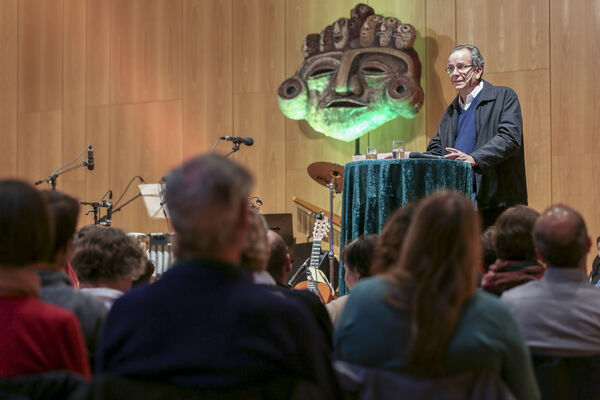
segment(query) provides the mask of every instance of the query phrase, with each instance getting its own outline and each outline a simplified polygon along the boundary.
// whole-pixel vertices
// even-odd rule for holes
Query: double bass
[[[301,266],[306,270],[307,280],[300,282],[294,286],[294,289],[307,289],[316,294],[323,303],[327,304],[335,298],[335,293],[324,273],[319,268],[321,249],[321,240],[326,237],[329,230],[328,218],[321,213],[317,215],[313,232],[313,242],[309,267]]]

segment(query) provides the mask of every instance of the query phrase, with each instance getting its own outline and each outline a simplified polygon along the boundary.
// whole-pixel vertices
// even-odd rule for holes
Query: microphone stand
[[[34,185],[39,185],[45,182],[49,183],[52,191],[56,191],[57,178],[62,175],[78,168],[88,166],[88,161],[87,159],[80,164],[67,169],[63,171],[62,170],[74,162],[78,159],[84,154],[87,149],[87,147],[72,160],[60,167],[54,171],[47,177],[34,182]]]
[[[233,142],[234,144],[232,150],[229,151],[224,157],[226,158],[233,153],[239,151],[240,147],[240,143],[238,142]]]

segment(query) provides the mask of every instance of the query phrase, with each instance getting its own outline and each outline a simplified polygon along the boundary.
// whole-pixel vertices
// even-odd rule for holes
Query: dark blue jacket
[[[495,86],[484,80],[484,86],[478,96],[479,101],[476,107],[475,121],[476,129],[476,142],[474,152],[470,154],[478,164],[474,169],[476,176],[477,201],[479,209],[492,208],[505,208],[518,204],[527,204],[527,191],[525,171],[521,108],[517,95],[511,88]],[[438,132],[431,140],[427,149],[427,153],[438,155],[446,154],[445,147],[454,147],[460,104],[457,96],[444,113],[439,124]]]
[[[153,284],[134,289],[117,300],[110,311],[102,333],[97,365],[97,374],[108,373],[202,388],[234,387],[260,383],[284,377],[302,377],[317,384],[327,398],[338,399],[341,395],[331,364],[328,344],[307,309],[295,300],[272,292],[267,288],[253,283],[249,275],[239,267],[215,261],[203,260],[190,260],[179,263]]]

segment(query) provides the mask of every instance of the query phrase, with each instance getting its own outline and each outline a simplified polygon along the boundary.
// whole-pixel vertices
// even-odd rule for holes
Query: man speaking
[[[518,204],[527,204],[527,194],[524,158],[521,109],[517,95],[512,89],[493,85],[483,79],[484,60],[476,46],[460,45],[453,49],[448,59],[448,66],[446,70],[458,95],[442,116],[437,133],[430,141],[426,153],[442,156],[446,159],[468,162],[472,167],[475,174],[474,187],[477,205],[484,227],[493,225],[498,215],[508,207]]]

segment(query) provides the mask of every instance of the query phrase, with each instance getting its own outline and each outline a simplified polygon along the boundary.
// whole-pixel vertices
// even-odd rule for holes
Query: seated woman
[[[81,228],[74,243],[74,250],[71,262],[78,275],[80,283],[80,291],[87,293],[103,301],[106,307],[110,309],[115,300],[127,291],[131,289],[133,281],[141,274],[146,267],[147,258],[137,242],[120,229],[116,228],[108,228],[92,225]]]
[[[533,227],[540,213],[531,208],[523,205],[519,205],[505,210],[497,219],[492,237],[497,258],[489,267],[482,279],[481,285],[484,290],[499,295],[505,291],[533,280],[540,280],[546,269],[537,262],[536,252],[533,241]]]
[[[355,287],[339,320],[334,333],[334,350],[338,359],[365,366],[396,370],[427,376],[439,376],[468,370],[485,369],[497,373],[518,399],[537,399],[539,395],[529,355],[519,328],[508,309],[495,296],[476,290],[477,269],[481,259],[480,220],[468,199],[459,193],[444,191],[422,200],[407,233],[398,262],[383,274],[362,280]]]
[[[369,234],[360,236],[352,241],[344,247],[341,253],[341,258],[343,262],[344,272],[344,280],[348,288],[352,290],[356,283],[361,279],[370,276],[371,263],[378,236],[375,234]],[[334,326],[345,305],[349,296],[345,295],[333,300],[326,305],[327,310]]]
[[[47,260],[53,247],[53,227],[48,206],[41,194],[29,184],[15,180],[0,180],[0,363],[0,377],[8,377],[60,370],[65,370],[77,373],[89,378],[90,372],[84,339],[77,318],[71,311],[40,301],[41,279],[34,269],[38,264]]]

